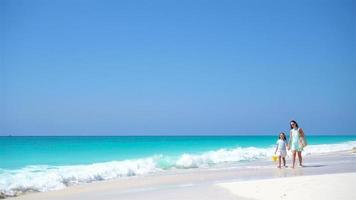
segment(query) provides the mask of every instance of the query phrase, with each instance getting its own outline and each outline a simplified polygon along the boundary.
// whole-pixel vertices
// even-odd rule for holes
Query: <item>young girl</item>
[[[276,147],[275,153],[278,157],[279,159],[279,163],[278,168],[281,168],[281,159],[283,159],[283,166],[286,167],[286,164],[285,157],[287,154],[287,140],[285,135],[286,134],[282,132],[279,134],[279,138],[276,143],[277,144]]]

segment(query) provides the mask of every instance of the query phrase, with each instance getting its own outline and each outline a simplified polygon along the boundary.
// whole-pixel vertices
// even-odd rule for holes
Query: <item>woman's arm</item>
[[[302,144],[303,148],[304,147],[307,145],[307,141],[306,140],[304,131],[300,128],[299,131],[300,137]]]
[[[304,138],[304,130],[303,132],[302,128],[299,128],[300,137]]]
[[[292,133],[290,131],[290,135],[288,145],[288,150],[290,150],[291,142],[292,137]]]

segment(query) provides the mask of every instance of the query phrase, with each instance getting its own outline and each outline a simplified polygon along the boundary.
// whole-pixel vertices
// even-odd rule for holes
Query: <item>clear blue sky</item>
[[[282,130],[287,132],[290,119],[296,119],[308,133],[321,134],[356,134],[356,1],[350,0],[296,1],[218,0],[214,1],[170,0],[125,1],[43,0],[0,0],[0,62],[0,135],[64,135],[197,134],[275,134]]]

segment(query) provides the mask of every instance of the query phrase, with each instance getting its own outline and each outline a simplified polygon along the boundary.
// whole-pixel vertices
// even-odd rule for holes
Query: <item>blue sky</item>
[[[288,130],[289,119],[296,119],[309,134],[356,134],[356,2],[351,0],[295,1],[220,0],[216,1],[112,1],[108,0],[88,1],[71,0],[51,1],[1,0],[0,5],[0,51],[1,55],[0,82],[0,135],[100,135],[161,134],[168,135],[191,134],[272,134]]]

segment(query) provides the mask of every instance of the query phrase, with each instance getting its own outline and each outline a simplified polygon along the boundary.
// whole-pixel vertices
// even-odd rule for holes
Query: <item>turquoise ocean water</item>
[[[0,137],[0,193],[11,196],[20,193],[25,190],[44,191],[62,188],[73,184],[96,181],[139,175],[143,175],[165,170],[208,167],[218,164],[243,162],[268,158],[272,155],[277,136],[111,136],[89,137],[65,136],[38,137],[32,136],[30,137]],[[308,136],[308,147],[304,150],[305,155],[330,152],[349,149],[356,145],[356,135],[351,136]]]
[[[162,155],[174,157],[179,156],[185,153],[194,154],[201,154],[207,151],[216,150],[224,148],[250,147],[269,148],[277,140],[277,136],[103,136],[99,137],[67,136],[59,136],[39,137],[31,136],[29,137],[0,137],[0,168],[5,169],[18,169],[30,165],[68,165],[87,164],[117,160],[123,160],[143,158],[156,155]],[[356,141],[356,136],[309,136],[308,141],[310,145],[343,143],[349,141]]]

